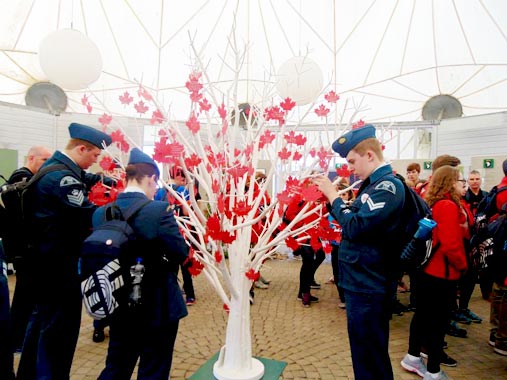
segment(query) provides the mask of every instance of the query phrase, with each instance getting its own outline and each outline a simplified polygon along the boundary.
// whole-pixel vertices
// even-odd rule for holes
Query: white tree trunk
[[[235,287],[237,296],[231,296],[229,307],[229,314],[226,333],[225,345],[221,349],[218,361],[215,363],[213,372],[216,378],[220,380],[258,380],[264,375],[264,367],[262,363],[256,359],[252,357],[251,340],[250,307],[249,290],[252,285],[252,281],[246,277],[245,273],[250,269],[249,266],[250,260],[248,256],[250,241],[251,227],[249,226],[238,231],[238,235],[236,239],[229,247],[229,264],[233,286]]]

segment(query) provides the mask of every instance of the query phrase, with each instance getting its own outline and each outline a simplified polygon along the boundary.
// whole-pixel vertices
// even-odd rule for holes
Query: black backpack
[[[405,192],[405,200],[400,220],[401,229],[397,233],[398,249],[400,262],[399,266],[401,271],[410,271],[421,268],[427,263],[434,250],[431,249],[432,243],[431,237],[425,240],[414,239],[415,234],[419,228],[419,221],[424,218],[431,219],[431,210],[425,201],[410,187],[406,183],[402,176],[396,174],[396,176],[403,184]]]
[[[11,184],[6,183],[1,186],[0,191],[0,236],[3,240],[5,250],[10,260],[13,254],[19,255],[27,253],[30,246],[29,239],[31,235],[26,233],[30,230],[30,226],[33,217],[34,203],[34,195],[35,184],[45,175],[50,172],[63,170],[67,168],[64,164],[56,164],[43,167],[32,177],[28,181],[26,178],[21,181]]]
[[[98,320],[108,317],[118,309],[129,304],[129,297],[133,289],[132,285],[131,268],[142,262],[136,263],[135,251],[137,236],[128,222],[151,200],[142,199],[132,204],[129,208],[122,212],[115,202],[105,206],[104,217],[104,223],[95,228],[82,244],[79,265],[79,272],[81,279],[81,289],[84,303],[86,310],[91,317]],[[140,279],[136,280],[136,285],[140,285]]]
[[[470,242],[471,250],[471,263],[473,268],[477,270],[483,270],[489,267],[488,261],[489,256],[493,255],[494,251],[494,244],[493,233],[496,229],[497,225],[489,226],[491,217],[499,212],[496,205],[496,198],[499,193],[507,190],[507,186],[500,187],[494,186],[486,196],[481,201],[478,206],[474,219],[474,225],[472,229]]]

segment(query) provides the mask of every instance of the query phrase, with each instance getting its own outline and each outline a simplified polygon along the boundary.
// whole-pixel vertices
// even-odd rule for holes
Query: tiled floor
[[[262,274],[273,281],[267,290],[257,289],[251,313],[253,355],[288,362],[281,379],[320,379],[324,380],[353,378],[346,327],[345,311],[338,308],[337,293],[334,285],[324,284],[331,275],[330,264],[323,264],[317,273],[316,279],[322,283],[322,289],[313,292],[321,301],[310,308],[303,308],[296,298],[301,263],[296,260],[270,260],[266,264]],[[186,380],[209,358],[219,350],[224,341],[227,316],[218,298],[203,275],[194,279],[197,298],[197,303],[189,308],[189,316],[181,321],[175,349],[171,380]],[[489,330],[489,303],[481,298],[477,289],[471,301],[471,309],[484,318],[484,323],[467,326],[468,338],[446,337],[449,344],[447,353],[458,360],[458,367],[444,370],[454,379],[487,380],[507,379],[507,358],[494,353],[488,344]],[[84,313],[82,323],[81,332],[72,369],[72,380],[95,380],[102,369],[107,348],[107,340],[99,344],[91,342],[92,322]],[[390,352],[396,380],[416,379],[415,375],[406,372],[398,365],[407,348],[409,325],[412,313],[406,313],[402,316],[394,316],[391,325],[391,335]],[[402,302],[407,304],[408,294],[399,294]],[[10,282],[12,292],[15,279],[12,275]]]

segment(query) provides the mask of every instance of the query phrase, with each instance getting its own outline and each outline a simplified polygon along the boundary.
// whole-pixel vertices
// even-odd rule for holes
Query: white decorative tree
[[[151,123],[160,127],[159,137],[155,144],[154,159],[160,163],[181,166],[190,185],[188,198],[166,185],[174,198],[181,203],[187,216],[176,216],[183,234],[191,247],[192,272],[195,276],[202,271],[219,295],[229,315],[224,346],[214,367],[214,376],[220,380],[259,380],[264,374],[263,364],[252,356],[250,324],[250,304],[249,289],[258,277],[262,263],[284,244],[294,249],[304,242],[310,241],[315,250],[334,236],[325,217],[326,211],[320,202],[322,195],[310,179],[315,171],[326,173],[332,156],[329,141],[309,141],[300,131],[304,126],[304,115],[296,125],[288,126],[285,121],[296,105],[290,98],[274,103],[266,98],[259,104],[238,106],[236,77],[231,96],[216,96],[212,83],[207,77],[205,70],[191,72],[186,85],[190,99],[190,112],[186,123],[171,121],[160,109],[148,91],[140,85],[138,93],[140,100],[136,103],[127,91],[119,98],[123,104],[132,104],[138,112],[143,113],[153,109]],[[327,115],[340,98],[331,90],[320,105],[312,105],[308,110],[323,118],[327,127]],[[119,129],[112,133],[114,145],[124,152],[129,150],[128,137]],[[256,183],[255,176],[260,158],[269,162],[264,183]],[[288,205],[302,204],[290,221],[283,219]],[[275,177],[284,188],[269,200],[268,190],[272,188]],[[109,127],[112,117],[106,113],[98,119],[105,127]],[[196,184],[205,201],[205,208],[197,202]],[[106,170],[111,168],[112,160],[106,157],[100,165]],[[92,193],[97,199],[101,192],[97,187]],[[82,103],[89,106],[86,96]],[[334,131],[332,137],[336,137],[338,131]],[[326,250],[331,247],[324,244]]]

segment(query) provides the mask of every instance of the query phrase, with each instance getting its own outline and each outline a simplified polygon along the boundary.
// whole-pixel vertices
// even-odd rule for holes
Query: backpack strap
[[[152,201],[148,199],[140,199],[129,206],[126,210],[122,211],[116,202],[111,203],[105,210],[104,216],[106,221],[114,219],[123,220],[128,223],[144,206]]]
[[[31,186],[33,184],[37,182],[45,175],[49,173],[54,171],[58,171],[68,169],[66,165],[60,164],[53,164],[55,165],[51,165],[40,168],[40,170],[28,181],[27,186]]]

